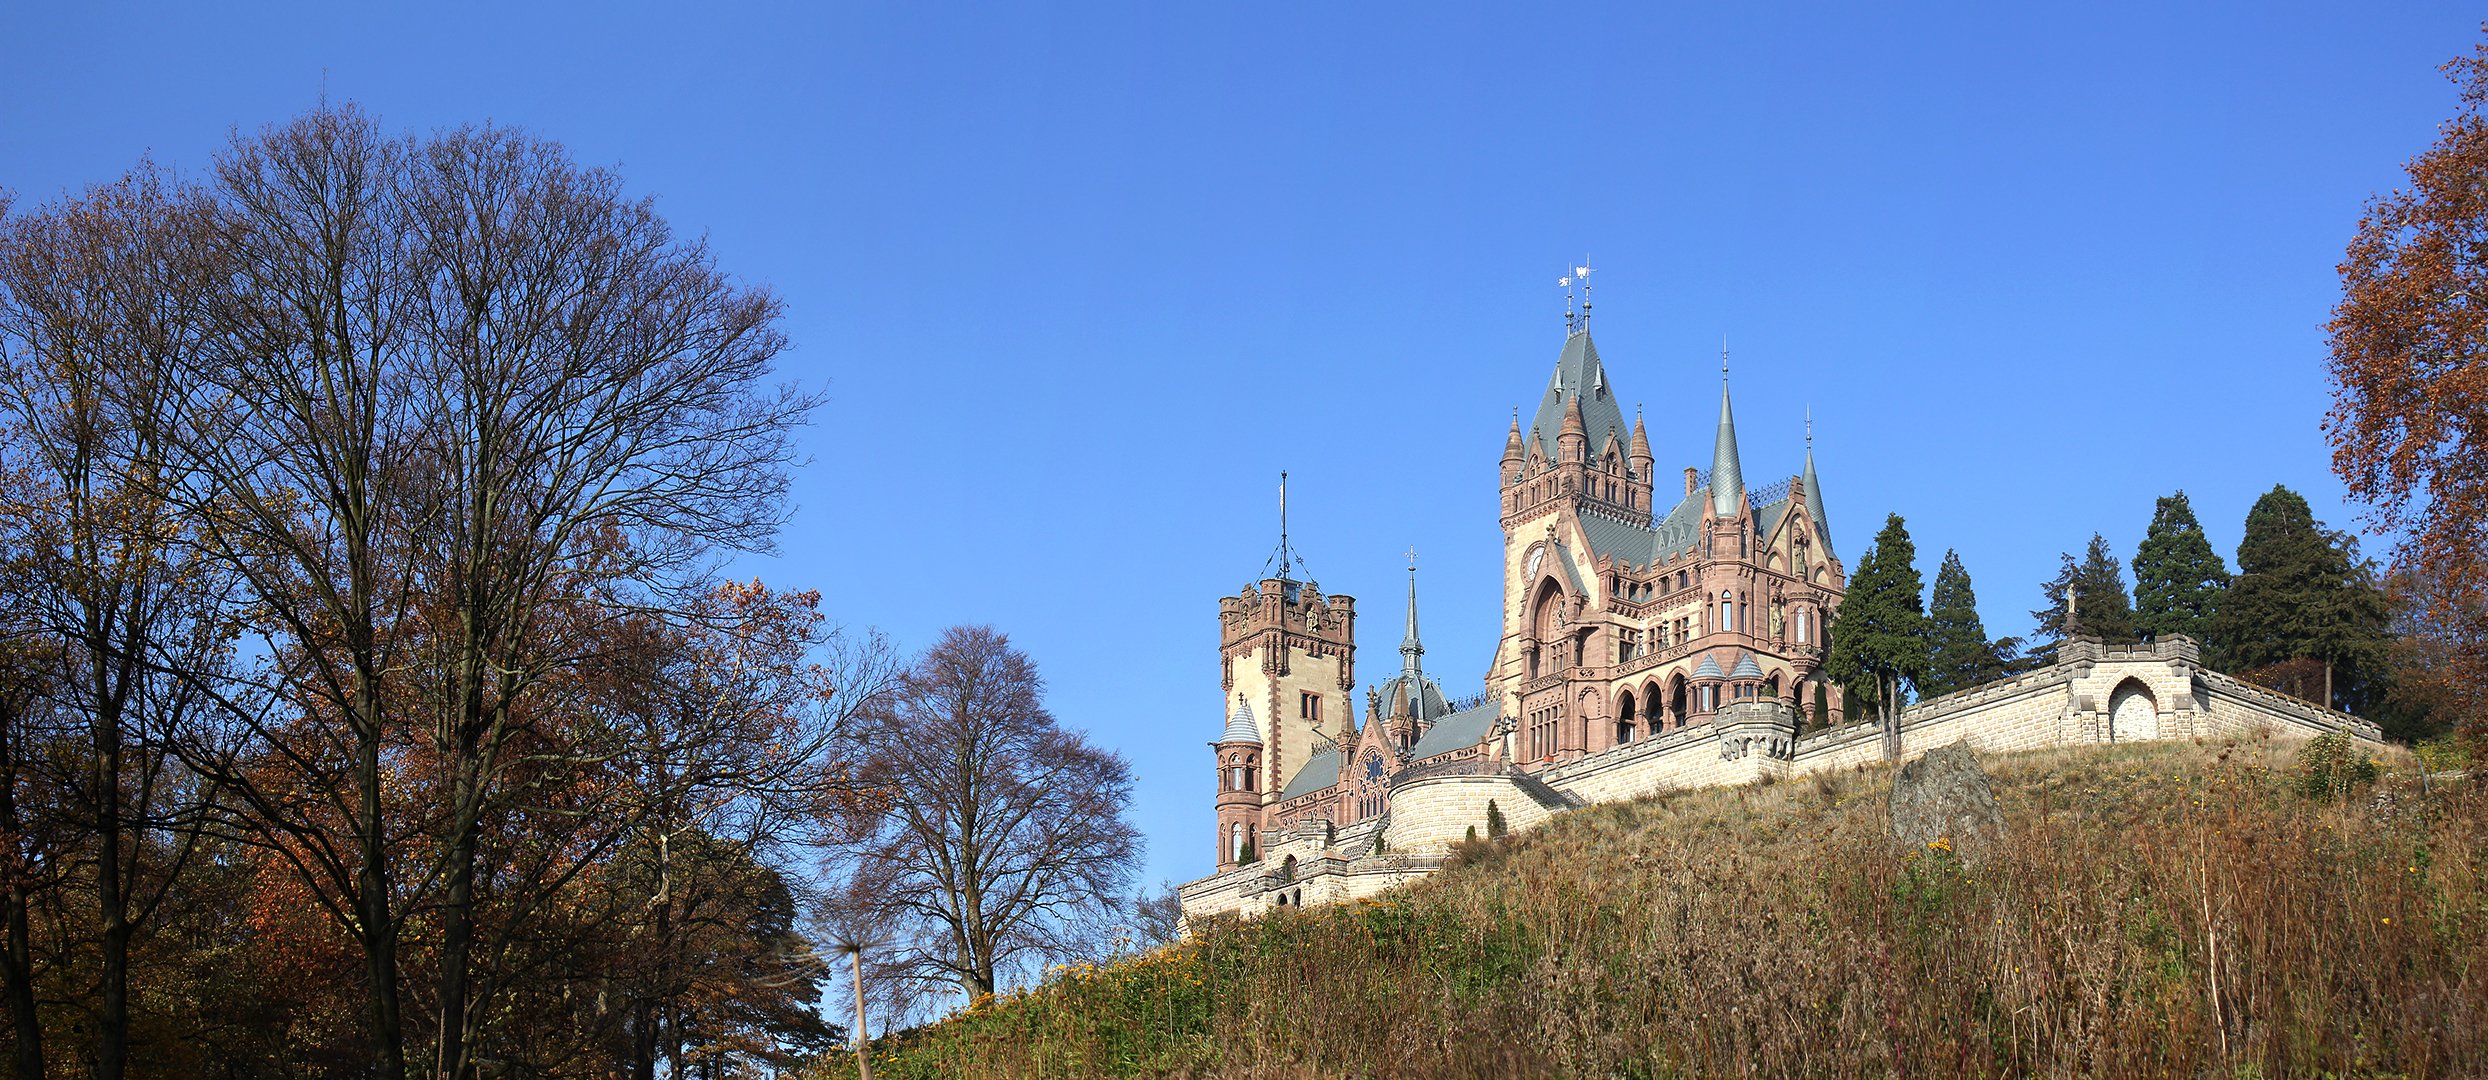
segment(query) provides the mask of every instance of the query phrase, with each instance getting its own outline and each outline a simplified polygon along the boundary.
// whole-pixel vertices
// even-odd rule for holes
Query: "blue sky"
[[[1511,408],[1533,403],[1561,345],[1561,268],[1586,255],[1599,267],[1596,334],[1620,395],[1646,406],[1663,475],[1707,461],[1721,336],[1730,342],[1746,474],[1758,483],[1796,470],[1809,406],[1837,551],[1853,562],[1888,511],[1906,515],[1928,576],[1948,546],[1963,554],[1992,633],[2023,633],[2057,556],[2100,530],[2130,559],[2158,495],[2184,487],[2225,555],[2254,496],[2285,482],[2334,525],[2354,524],[2322,444],[2322,334],[2340,253],[2366,196],[2393,186],[2454,100],[2435,67],[2478,37],[2479,11],[2463,5],[1839,5],[1707,13],[1645,5],[1127,5],[463,6],[14,5],[0,13],[0,184],[36,201],[115,175],[142,154],[194,170],[227,138],[333,97],[358,101],[400,130],[493,119],[564,140],[583,161],[616,166],[681,229],[708,233],[724,266],[787,299],[790,377],[826,389],[782,555],[742,567],[779,585],[820,588],[834,617],[921,644],[952,622],[997,624],[1041,661],[1057,712],[1133,760],[1152,880],[1195,877],[1212,863],[1207,749],[1220,725],[1214,602],[1257,575],[1275,542],[1274,475],[1291,470],[1294,535],[1323,587],[1362,599],[1369,675],[1393,666],[1404,548],[1422,551],[1428,666],[1457,694],[1481,681],[1498,617],[1494,473]]]

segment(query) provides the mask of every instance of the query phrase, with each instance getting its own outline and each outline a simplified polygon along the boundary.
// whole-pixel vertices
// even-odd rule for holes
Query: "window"
[[[1321,710],[1322,700],[1321,695],[1304,691],[1300,696],[1300,717],[1318,725],[1322,719]]]
[[[1720,602],[1718,627],[1725,632],[1739,627],[1736,618],[1736,606],[1733,593],[1723,591]]]

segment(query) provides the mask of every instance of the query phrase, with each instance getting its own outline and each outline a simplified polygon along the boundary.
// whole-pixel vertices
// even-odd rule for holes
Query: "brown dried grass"
[[[2488,805],[2475,782],[2419,789],[2405,760],[2386,774],[2387,800],[2314,801],[2298,793],[2290,746],[2252,741],[2235,745],[2066,750],[1988,760],[2009,835],[1964,863],[1947,851],[1895,852],[1882,826],[1887,774],[1876,770],[1816,782],[1694,793],[1595,807],[1462,855],[1462,868],[1376,900],[1212,925],[1157,964],[1156,982],[1109,967],[917,1032],[875,1075],[1445,1076],[1940,1075],[2488,1075]]]

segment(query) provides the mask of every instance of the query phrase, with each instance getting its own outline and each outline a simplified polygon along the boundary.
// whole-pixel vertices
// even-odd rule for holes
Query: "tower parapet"
[[[1263,802],[1270,802],[1315,754],[1342,741],[1354,730],[1354,598],[1323,594],[1315,583],[1281,577],[1267,577],[1219,601],[1222,692],[1231,709],[1239,694],[1260,720]]]

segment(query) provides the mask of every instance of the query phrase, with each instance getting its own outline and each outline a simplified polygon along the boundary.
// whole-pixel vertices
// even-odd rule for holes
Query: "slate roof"
[[[1437,718],[1443,716],[1450,711],[1447,699],[1434,679],[1419,674],[1423,697],[1422,701],[1411,700],[1412,712],[1421,719]],[[1394,676],[1380,685],[1378,693],[1384,711],[1388,711],[1407,676],[1403,673]]]
[[[1713,464],[1710,480],[1714,496],[1714,508],[1722,517],[1734,513],[1738,502],[1745,494],[1727,387],[1723,380],[1721,409],[1716,435]]]
[[[1256,721],[1249,704],[1240,698],[1237,708],[1228,718],[1220,742],[1248,742],[1258,744],[1261,740]]]
[[[1500,703],[1489,703],[1446,716],[1439,720],[1419,738],[1411,753],[1415,760],[1477,744],[1488,732],[1499,715]]]
[[[1313,753],[1285,786],[1278,798],[1283,801],[1334,786],[1338,783],[1340,756],[1336,747],[1326,747]]]
[[[1742,679],[1761,679],[1764,674],[1751,653],[1743,653],[1729,674],[1729,678]]]
[[[1694,673],[1696,677],[1705,678],[1724,678],[1724,674],[1713,655],[1709,653],[1705,653],[1701,662]]]
[[[1582,408],[1588,452],[1595,455],[1613,438],[1620,446],[1629,440],[1630,428],[1624,421],[1588,331],[1583,330],[1568,337],[1554,372],[1532,422],[1532,431],[1546,460],[1557,460],[1558,442],[1569,402],[1578,397]]]

